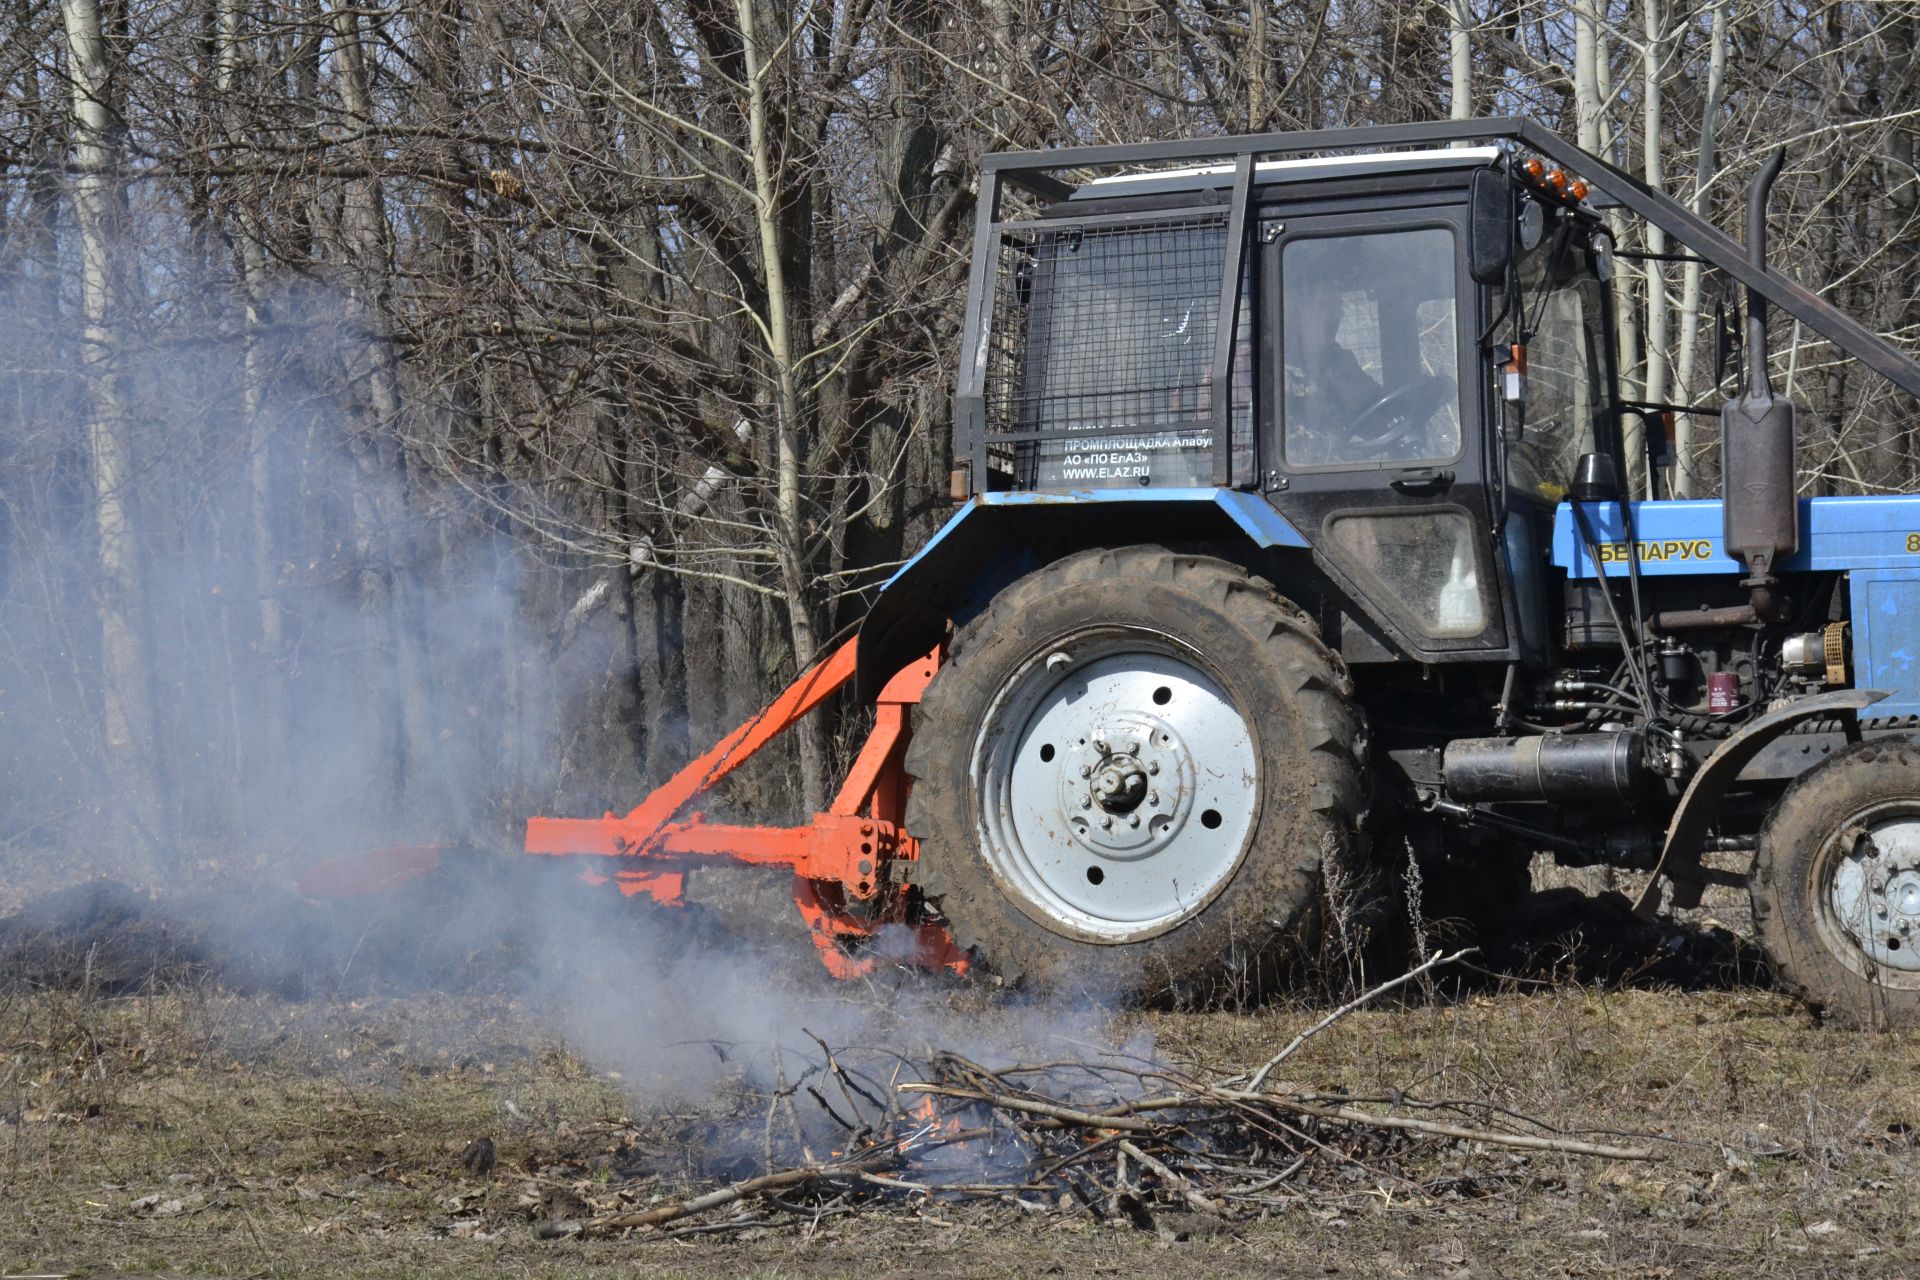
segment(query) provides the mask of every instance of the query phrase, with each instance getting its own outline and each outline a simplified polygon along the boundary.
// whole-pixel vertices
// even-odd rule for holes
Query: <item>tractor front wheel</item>
[[[919,707],[906,767],[914,779],[906,823],[922,843],[915,881],[965,945],[1006,981],[1124,998],[1192,1000],[1263,982],[1317,933],[1325,863],[1353,863],[1363,796],[1364,730],[1343,665],[1319,640],[1310,618],[1263,582],[1225,562],[1143,546],[1080,553],[1046,567],[1008,587],[961,633]]]
[[[1854,1026],[1888,1028],[1920,1025],[1920,742],[1866,742],[1846,748],[1807,772],[1787,790],[1761,832],[1750,887],[1756,933],[1781,984],[1835,1021]]]

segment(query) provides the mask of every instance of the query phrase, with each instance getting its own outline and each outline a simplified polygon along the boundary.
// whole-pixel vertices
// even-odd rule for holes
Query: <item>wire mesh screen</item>
[[[1223,213],[1146,223],[1049,229],[1002,229],[985,370],[985,424],[994,465],[1011,468],[1018,488],[1210,484],[1212,478],[1213,386],[1221,279],[1227,246],[1227,215]],[[1252,403],[1251,299],[1243,277],[1231,381],[1236,476],[1250,470]],[[1072,433],[1065,438],[995,444],[992,438],[1036,432]]]

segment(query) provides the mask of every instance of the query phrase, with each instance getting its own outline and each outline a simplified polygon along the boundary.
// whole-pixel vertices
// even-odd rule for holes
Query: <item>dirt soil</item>
[[[484,980],[511,960],[512,937],[471,949],[467,971],[429,947],[410,984],[338,981],[338,972],[242,982],[246,967],[133,892],[97,885],[0,922],[0,1275],[462,1276],[493,1266],[540,1277],[685,1272],[802,1276],[1086,1276],[1128,1274],[1479,1276],[1907,1275],[1920,1266],[1920,1036],[1833,1032],[1769,989],[1751,953],[1713,929],[1652,929],[1608,947],[1579,947],[1574,936],[1618,914],[1547,895],[1539,928],[1502,955],[1518,976],[1434,991],[1338,1023],[1287,1068],[1311,1088],[1487,1099],[1595,1140],[1651,1141],[1660,1158],[1646,1165],[1482,1149],[1431,1138],[1409,1143],[1391,1163],[1323,1170],[1305,1194],[1225,1224],[1163,1214],[1151,1232],[1075,1208],[899,1198],[881,1206],[799,1205],[743,1232],[543,1239],[543,1223],[673,1199],[753,1171],[763,1113],[724,1052],[700,1095],[644,1090],[560,1038],[538,1008]],[[1257,1065],[1323,1011],[1284,1003],[1249,1012],[1128,1015],[1112,1020],[1115,1037],[1150,1034],[1166,1062],[1215,1072]],[[933,997],[982,1025],[1023,1015],[1006,997],[967,987]]]

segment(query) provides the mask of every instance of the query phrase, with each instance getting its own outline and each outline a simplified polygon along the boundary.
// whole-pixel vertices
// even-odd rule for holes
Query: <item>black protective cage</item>
[[[1155,425],[1149,430],[1210,433],[1211,483],[1217,487],[1251,486],[1258,473],[1247,426],[1251,373],[1246,366],[1242,296],[1258,162],[1266,157],[1499,142],[1536,155],[1588,183],[1594,204],[1623,206],[1912,395],[1920,398],[1920,364],[1789,277],[1754,260],[1742,245],[1663,193],[1529,121],[1512,116],[1483,119],[999,153],[983,157],[955,417],[955,461],[969,468],[972,489],[986,488],[990,465],[1015,473],[1022,488],[1036,485],[1030,461],[1036,446],[1143,434],[1138,422],[1111,422],[1144,396],[1191,407],[1190,420]],[[1182,290],[1206,358],[1159,365],[1152,380],[1120,379],[1090,395],[1017,383],[1004,372],[1032,354],[1045,335],[1033,332],[1026,317],[1043,317],[1050,256],[1087,234],[1121,236],[1129,228],[1185,227],[1184,258],[1149,288]],[[1231,165],[1229,199],[1186,209],[1152,208],[1086,217],[1002,217],[1009,188],[1056,206],[1077,190],[1061,173],[1176,163]]]

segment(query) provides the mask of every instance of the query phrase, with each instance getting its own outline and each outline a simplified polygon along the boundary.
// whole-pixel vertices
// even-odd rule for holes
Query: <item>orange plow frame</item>
[[[875,959],[848,949],[889,926],[902,930],[904,958],[923,967],[965,973],[969,961],[941,924],[915,919],[909,888],[889,874],[892,863],[917,859],[918,843],[903,827],[908,780],[903,769],[910,711],[940,665],[939,649],[900,670],[877,696],[875,724],[829,809],[801,827],[764,827],[711,824],[687,808],[787,729],[847,684],[855,673],[856,642],[850,640],[803,673],[762,711],[696,758],[624,816],[609,812],[599,819],[533,818],[528,821],[524,850],[533,855],[619,859],[611,877],[588,873],[596,884],[612,880],[625,895],[645,894],[666,905],[683,904],[687,869],[714,863],[791,869],[795,900],[829,971],[845,979],[873,971]]]

